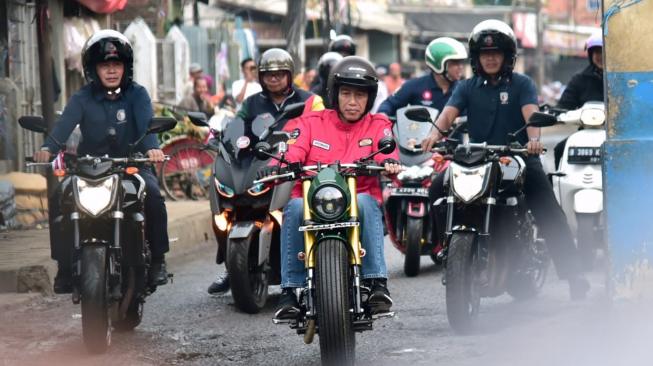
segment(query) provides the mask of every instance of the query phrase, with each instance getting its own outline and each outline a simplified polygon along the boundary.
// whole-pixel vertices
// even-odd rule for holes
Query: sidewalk
[[[12,231],[0,233],[0,293],[33,292],[52,293],[52,280],[56,272],[56,263],[50,259],[49,234],[47,229],[34,230]],[[214,237],[211,226],[210,210],[208,201],[166,201],[168,213],[168,230],[171,249],[167,256],[169,259],[186,254],[199,244]]]

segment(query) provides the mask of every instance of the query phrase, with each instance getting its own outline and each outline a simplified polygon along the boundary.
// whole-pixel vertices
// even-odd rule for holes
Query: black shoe
[[[159,286],[167,284],[168,280],[168,275],[165,260],[161,261],[156,261],[152,263],[149,272],[149,279],[150,285]]]
[[[294,288],[284,288],[281,294],[276,313],[275,311],[274,319],[279,320],[283,320],[296,319],[300,311],[299,305],[297,299]]]
[[[387,279],[373,279],[371,282],[371,293],[367,302],[368,305],[372,314],[387,313],[393,305],[393,301],[387,288]]]
[[[225,272],[220,275],[217,278],[208,288],[208,294],[216,294],[223,293],[227,292],[230,288],[230,283],[229,276],[228,272]]]
[[[62,269],[62,266],[59,266],[57,273],[55,277],[53,286],[53,290],[55,294],[65,294],[72,293],[72,274],[70,269]]]
[[[580,276],[575,276],[568,279],[569,284],[570,294],[571,300],[581,300],[585,299],[590,288],[590,284],[584,277]]]

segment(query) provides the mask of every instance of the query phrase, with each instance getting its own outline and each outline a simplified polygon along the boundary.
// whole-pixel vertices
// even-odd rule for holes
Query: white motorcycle
[[[587,102],[579,109],[566,112],[559,115],[558,120],[566,124],[578,124],[584,128],[576,131],[568,138],[558,170],[552,174],[552,182],[555,195],[567,218],[570,227],[575,234],[577,243],[583,263],[586,269],[591,269],[600,249],[605,251],[604,228],[602,177],[602,154],[603,144],[606,139],[606,132],[604,126],[606,117],[604,102]]]

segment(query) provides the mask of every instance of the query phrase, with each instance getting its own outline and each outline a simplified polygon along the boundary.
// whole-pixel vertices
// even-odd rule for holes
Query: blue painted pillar
[[[607,97],[607,139],[604,150],[604,192],[607,223],[607,236],[612,262],[613,297],[636,297],[644,293],[653,293],[653,284],[647,278],[653,278],[651,266],[653,255],[653,41],[651,37],[653,33],[653,0],[625,1],[604,0],[604,33]]]

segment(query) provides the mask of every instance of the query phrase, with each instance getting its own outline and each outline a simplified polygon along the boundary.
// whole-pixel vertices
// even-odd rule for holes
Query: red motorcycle
[[[404,270],[405,274],[410,277],[417,276],[420,270],[420,256],[429,255],[435,264],[441,264],[437,254],[443,249],[442,244],[431,239],[431,223],[429,217],[429,205],[428,189],[435,174],[439,174],[446,170],[448,163],[441,155],[422,152],[420,144],[422,139],[430,133],[434,127],[433,122],[439,113],[437,109],[420,106],[409,106],[397,110],[396,122],[393,129],[399,148],[400,160],[405,169],[384,187],[383,194],[386,227],[393,244],[397,249],[405,255]],[[425,115],[425,110],[429,112]]]

